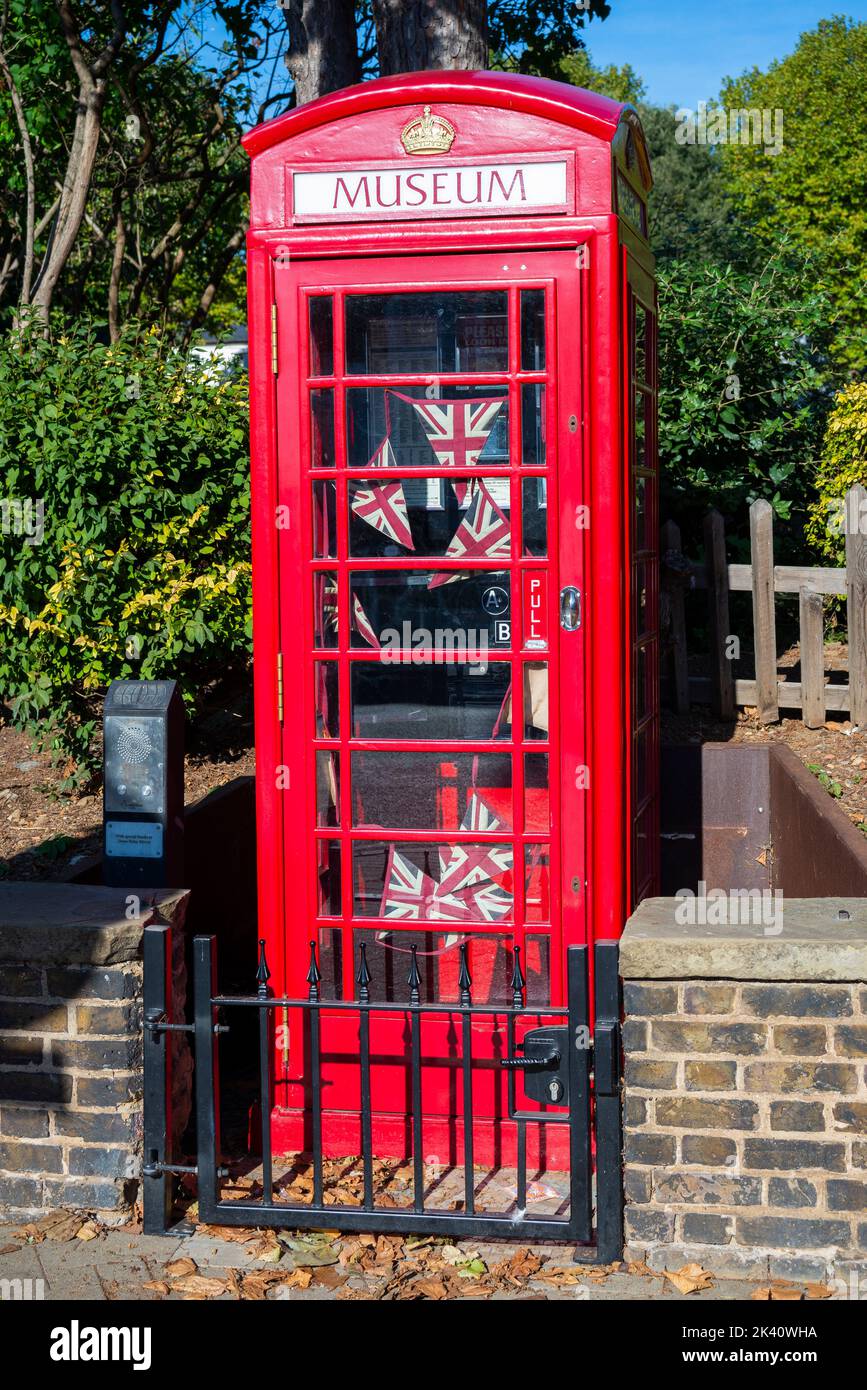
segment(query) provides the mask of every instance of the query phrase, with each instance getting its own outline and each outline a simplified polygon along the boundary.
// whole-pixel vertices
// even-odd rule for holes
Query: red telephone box
[[[248,241],[253,478],[254,619],[260,915],[275,990],[293,999],[305,992],[310,942],[316,942],[322,999],[355,1000],[363,944],[371,998],[395,1003],[394,1015],[377,1014],[371,1097],[376,1152],[400,1155],[406,1144],[405,1015],[412,960],[419,966],[423,1002],[447,1005],[458,1000],[460,945],[466,945],[475,1002],[509,1004],[519,959],[530,1005],[563,1005],[566,947],[619,935],[632,903],[657,889],[657,603],[656,296],[647,232],[648,156],[636,111],[581,89],[511,74],[434,72],[384,79],[339,92],[276,118],[244,138],[252,160],[252,225]],[[323,1135],[326,1153],[358,1153],[357,1019],[323,1011]],[[278,1152],[304,1148],[305,1079],[289,1016],[275,1043],[273,1137]],[[448,1012],[426,1034],[423,1082],[426,1144],[441,1152],[456,1113]],[[474,1108],[478,1154],[509,1151],[509,1135],[494,1141],[500,1076],[482,1072]]]

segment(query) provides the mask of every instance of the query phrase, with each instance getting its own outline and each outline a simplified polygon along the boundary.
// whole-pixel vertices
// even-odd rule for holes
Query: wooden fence
[[[719,717],[734,718],[736,706],[755,706],[763,723],[778,721],[780,708],[801,710],[806,727],[822,727],[828,711],[848,712],[852,723],[867,732],[867,491],[858,484],[846,495],[846,568],[774,565],[772,508],[767,501],[756,501],[750,508],[751,564],[727,564],[723,517],[712,510],[704,520],[705,563],[696,565],[683,555],[679,527],[670,520],[662,529],[661,608],[671,665],[673,701],[679,713],[688,710],[691,702],[710,703]],[[848,683],[826,683],[824,665],[823,597],[836,596],[847,599]],[[775,600],[776,594],[798,594],[800,625],[800,681],[779,680],[777,665]],[[684,594],[688,587],[707,590],[710,639],[710,677],[689,676]],[[754,630],[755,679],[737,679],[733,676],[729,595],[734,591],[751,592]]]

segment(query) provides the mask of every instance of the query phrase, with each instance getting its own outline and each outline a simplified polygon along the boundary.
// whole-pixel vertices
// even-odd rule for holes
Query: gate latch
[[[523,1057],[501,1058],[501,1066],[508,1069],[521,1069],[524,1073],[524,1089],[527,1097],[541,1104],[568,1105],[568,1027],[548,1027],[529,1031],[518,1046],[523,1049]]]

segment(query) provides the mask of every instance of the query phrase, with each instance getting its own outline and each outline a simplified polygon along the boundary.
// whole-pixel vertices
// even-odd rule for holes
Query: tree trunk
[[[476,70],[485,68],[487,63],[486,0],[373,0],[380,70],[383,75],[412,71],[436,69]]]
[[[291,45],[284,61],[295,85],[296,105],[304,104],[316,98],[360,80],[354,0],[281,0]]]

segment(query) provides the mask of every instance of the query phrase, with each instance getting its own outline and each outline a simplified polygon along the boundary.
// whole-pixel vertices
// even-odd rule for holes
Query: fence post
[[[815,729],[824,726],[826,716],[824,674],[823,600],[821,594],[802,586],[799,592],[800,626],[800,655],[802,720],[806,727]]]
[[[219,1200],[218,1169],[220,1158],[219,1091],[217,1040],[214,1030],[216,1015],[211,1001],[217,991],[216,947],[214,937],[196,936],[193,942],[193,985],[196,1075],[197,1183],[200,1222],[208,1222],[214,1219]]]
[[[677,713],[688,712],[690,704],[687,645],[683,588],[677,583],[667,582],[665,587],[669,602],[675,705]],[[662,540],[663,562],[666,551],[682,553],[680,528],[673,520],[668,520],[662,528]]]
[[[621,1259],[623,1250],[622,1102],[621,1083],[621,1029],[622,1003],[619,973],[619,941],[605,940],[595,943],[595,997],[594,1074],[596,1126],[597,1190],[597,1250],[599,1263],[610,1263]]]
[[[150,1026],[167,1020],[171,983],[169,964],[171,957],[171,927],[167,923],[145,926],[143,937],[143,1174],[142,1178],[143,1230],[145,1234],[164,1234],[171,1226],[173,1179],[162,1167],[172,1162],[171,1055],[173,1035]]]
[[[735,719],[735,689],[731,663],[725,650],[730,631],[729,586],[723,516],[713,508],[705,518],[703,526],[706,564],[711,651],[710,667],[711,687],[714,711],[722,719]]]
[[[864,529],[867,523],[867,492],[862,485],[856,484],[849,491],[846,498],[846,512],[847,621],[850,701],[850,716],[852,723],[867,732],[867,536]]]
[[[779,715],[774,590],[773,509],[767,501],[759,499],[750,506],[751,560],[752,564],[752,593],[757,701],[759,716],[762,723],[777,722]]]

